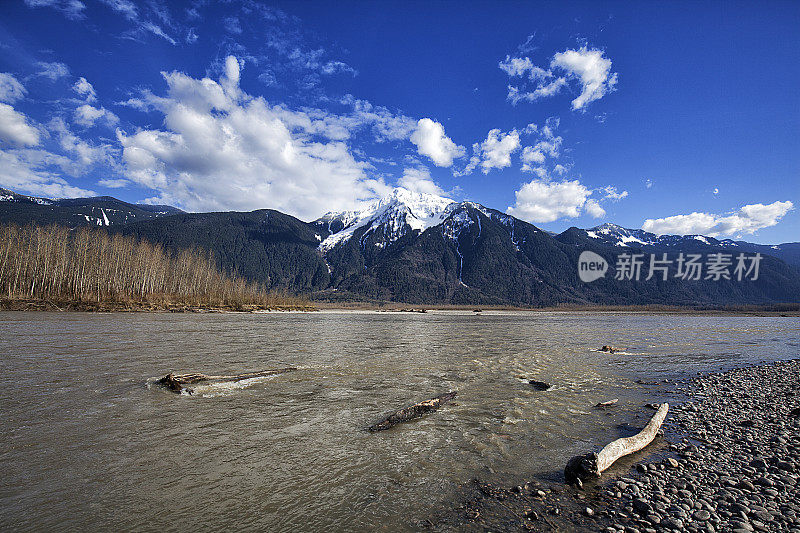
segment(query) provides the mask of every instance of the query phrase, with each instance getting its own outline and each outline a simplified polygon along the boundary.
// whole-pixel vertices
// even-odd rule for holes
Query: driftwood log
[[[619,458],[641,450],[653,441],[665,419],[669,408],[668,403],[663,403],[642,431],[633,436],[618,439],[608,444],[598,453],[590,453],[574,457],[567,463],[564,472],[567,483],[575,483],[580,485],[585,479],[597,478]]]
[[[379,422],[368,427],[368,431],[373,432],[389,429],[400,423],[406,422],[420,417],[430,412],[436,411],[440,407],[455,397],[458,391],[452,391],[399,410],[390,415]]]
[[[615,404],[620,400],[617,398],[614,399],[597,403],[595,407],[601,408],[602,407],[607,407]]]
[[[174,392],[179,393],[185,389],[191,395],[193,390],[185,388],[185,385],[207,382],[226,382],[239,381],[259,377],[265,377],[297,370],[297,367],[288,367],[284,368],[264,370],[233,375],[207,375],[199,373],[177,374],[171,373],[160,379],[158,383],[164,387]]]

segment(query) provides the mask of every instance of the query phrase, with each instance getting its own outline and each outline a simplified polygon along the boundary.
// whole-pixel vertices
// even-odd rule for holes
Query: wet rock
[[[535,390],[540,391],[545,391],[549,390],[552,386],[549,384],[545,382],[534,380],[529,380],[529,382],[528,382]]]
[[[652,507],[648,501],[644,499],[640,498],[633,499],[633,509],[641,515],[649,515],[652,511]]]
[[[800,412],[788,417],[784,414],[797,406],[796,398],[800,397],[800,359],[712,374],[704,374],[687,383],[677,383],[675,393],[692,399],[664,423],[665,438],[670,443],[661,455],[636,464],[628,474],[599,477],[599,492],[593,492],[594,483],[581,494],[568,488],[569,506],[553,492],[534,493],[538,486],[525,491],[526,496],[506,501],[538,507],[540,515],[558,508],[563,510],[559,519],[545,518],[559,524],[559,531],[613,531],[617,533],[687,531],[693,533],[737,532],[742,533],[785,531],[800,533]],[[500,531],[510,529],[498,523],[490,525],[480,521],[483,531]],[[594,513],[589,527],[585,509],[588,504]],[[528,529],[548,526],[531,522]],[[521,517],[524,511],[520,507],[515,516]]]
[[[755,492],[756,490],[753,484],[749,481],[745,479],[744,479],[740,481],[739,482],[737,486],[741,489],[750,492]]]
[[[670,529],[681,530],[684,528],[684,524],[682,520],[672,517],[665,517],[660,521],[659,526]]]
[[[742,504],[737,502],[735,502],[731,504],[730,509],[735,512],[739,512],[741,513],[748,514],[751,512],[750,508],[745,505]]]

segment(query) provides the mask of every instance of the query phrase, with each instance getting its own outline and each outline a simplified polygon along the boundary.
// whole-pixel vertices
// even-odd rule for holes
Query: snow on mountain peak
[[[408,228],[421,232],[444,221],[451,210],[457,203],[450,199],[432,194],[417,192],[401,187],[396,187],[385,197],[365,205],[362,209],[337,213],[328,213],[317,221],[324,223],[330,228],[333,222],[339,221],[343,226],[341,230],[332,234],[320,243],[319,249],[325,253],[340,243],[346,242],[359,228],[367,227],[366,234],[382,226],[388,242],[393,242],[408,233]]]

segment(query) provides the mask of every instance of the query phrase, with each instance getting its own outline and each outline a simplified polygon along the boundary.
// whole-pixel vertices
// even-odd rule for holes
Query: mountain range
[[[458,202],[438,196],[396,188],[391,194],[356,211],[329,213],[309,223],[269,208],[250,212],[186,213],[173,207],[132,204],[109,197],[56,200],[26,196],[0,188],[0,223],[64,224],[71,227],[101,226],[107,231],[133,235],[172,249],[198,247],[212,250],[222,267],[250,279],[263,282],[272,290],[306,294],[315,299],[333,301],[399,301],[418,304],[510,305],[545,306],[564,304],[607,304],[721,305],[800,302],[800,242],[771,246],[698,235],[657,235],[608,223],[587,230],[573,227],[554,235],[517,218],[473,202]],[[678,254],[726,254],[734,264],[738,254],[762,254],[758,279],[707,279],[689,280],[676,277]],[[587,284],[578,278],[578,258],[583,251],[592,251],[609,263],[609,275]],[[641,280],[615,280],[614,267],[621,253],[644,253]],[[666,281],[659,274],[646,281],[650,253],[670,258]]]

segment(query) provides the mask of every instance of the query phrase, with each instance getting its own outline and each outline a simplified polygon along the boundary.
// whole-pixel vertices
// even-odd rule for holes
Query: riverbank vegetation
[[[210,252],[197,248],[174,252],[136,237],[111,234],[99,228],[69,229],[58,225],[20,227],[12,224],[0,226],[0,307],[8,309],[38,309],[42,308],[100,310],[190,310],[213,309],[245,311],[263,309],[310,309],[310,304],[301,298],[268,292],[263,284],[245,281],[242,277],[222,272]]]

